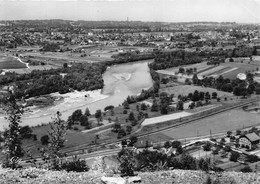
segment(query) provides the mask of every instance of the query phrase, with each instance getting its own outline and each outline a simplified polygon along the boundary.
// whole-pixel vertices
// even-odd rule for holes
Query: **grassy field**
[[[13,69],[22,68],[26,68],[26,65],[20,62],[15,58],[11,56],[8,56],[0,55],[0,69]]]
[[[235,79],[237,75],[237,74],[241,73],[245,73],[245,72],[254,70],[254,71],[258,68],[259,68],[260,65],[250,64],[249,64],[246,62],[242,63],[236,62],[232,63],[234,62],[227,62],[222,64],[224,66],[235,68],[237,68],[237,69],[230,72],[224,73],[222,76],[225,78]]]
[[[33,70],[45,70],[54,69],[58,68],[58,66],[50,65],[39,65],[37,66],[28,66],[31,68],[24,68],[12,69],[8,69],[8,71],[13,72],[15,72],[19,74],[29,73]]]
[[[170,137],[178,139],[182,138],[195,137],[198,135],[200,136],[205,135],[209,135],[211,130],[212,135],[213,134],[223,132],[225,132],[229,130],[233,130],[240,129],[244,127],[255,126],[253,125],[258,125],[259,123],[260,114],[255,114],[246,112],[242,110],[233,110],[227,112],[212,116],[212,117],[207,118],[185,125],[175,129],[169,130],[162,133]]]
[[[80,50],[84,51],[80,53],[78,52],[39,52],[41,51],[35,52],[29,52],[21,53],[25,56],[29,56],[34,57],[30,59],[32,59],[41,60],[50,64],[55,65],[61,66],[64,64],[62,63],[78,62],[85,63],[83,62],[93,63],[97,62],[110,61],[115,60],[110,56],[117,54],[118,54],[120,49],[129,50],[137,48],[140,49],[139,47],[120,47],[98,46],[91,46],[93,47],[85,46],[81,46],[77,45],[72,47],[74,49]],[[85,54],[85,56],[81,57],[81,56]]]

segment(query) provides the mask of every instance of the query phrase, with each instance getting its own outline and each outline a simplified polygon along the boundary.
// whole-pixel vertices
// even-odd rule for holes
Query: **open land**
[[[242,110],[234,110],[226,112],[217,115],[193,122],[187,125],[182,126],[176,129],[169,130],[162,133],[173,138],[174,139],[178,139],[198,136],[207,135],[211,132],[213,134],[224,132],[231,130],[241,129],[244,127],[248,127],[256,125],[260,124],[259,123],[260,114],[255,114],[246,112]]]
[[[27,68],[26,65],[27,64],[22,63],[16,58],[15,57],[6,55],[0,54],[0,69],[14,69]]]
[[[256,56],[254,56],[251,62],[249,58],[240,57],[236,58],[233,58],[235,62],[229,62],[229,59],[225,59],[225,63],[220,63],[220,65],[207,65],[207,62],[204,62],[190,65],[182,66],[184,69],[189,68],[197,68],[197,73],[199,78],[206,77],[217,77],[221,75],[225,78],[234,79],[238,76],[236,75],[240,73],[245,73],[249,71],[251,72],[253,71],[257,71],[260,67],[260,57]],[[163,70],[158,70],[157,72],[162,75],[177,75],[178,71],[179,71],[179,67],[173,67],[175,68],[171,68]],[[192,75],[186,76],[188,75],[182,75],[178,76],[181,77],[185,79],[187,78],[191,79]],[[184,80],[181,81],[184,82]]]
[[[169,94],[174,94],[176,98],[179,95],[189,95],[187,94],[192,93],[196,90],[204,92],[204,93],[209,92],[211,95],[212,93],[213,92],[217,92],[217,93],[219,97],[223,97],[225,96],[230,97],[235,96],[231,93],[225,92],[216,90],[216,89],[211,88],[207,87],[196,86],[190,85],[179,85],[177,86],[164,88],[159,91],[163,92],[167,92]]]

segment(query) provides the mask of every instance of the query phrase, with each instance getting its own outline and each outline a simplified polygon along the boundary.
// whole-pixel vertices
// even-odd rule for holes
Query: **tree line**
[[[214,88],[221,91],[228,92],[232,93],[237,96],[245,96],[253,94],[253,93],[260,94],[260,84],[254,81],[253,78],[253,74],[249,73],[247,73],[246,76],[246,80],[241,80],[237,78],[233,80],[231,80],[227,78],[223,78],[223,76],[220,76],[217,78],[216,79],[212,77],[206,77],[202,79],[198,79],[197,75],[195,73],[192,78],[193,84],[201,86]]]
[[[25,97],[26,98],[58,92],[62,94],[70,91],[70,89],[77,90],[91,90],[100,89],[104,86],[102,76],[106,69],[106,64],[97,63],[93,64],[74,64],[70,67],[64,66],[63,68],[46,70],[34,70],[30,73],[26,74],[6,73],[6,75],[0,75],[0,85],[15,85],[15,92],[14,96],[17,98]],[[60,75],[64,73],[64,76]]]
[[[257,47],[255,46],[252,47],[248,46],[239,46],[241,47],[236,47],[232,49],[223,49],[223,48],[211,50],[197,51],[174,50],[172,51],[158,51],[154,52],[155,57],[154,62],[150,64],[150,67],[154,69],[155,70],[159,70],[168,68],[173,67],[177,67],[181,65],[187,65],[199,63],[205,60],[210,60],[214,64],[223,62],[225,58],[238,57],[249,57],[253,55],[257,55]]]

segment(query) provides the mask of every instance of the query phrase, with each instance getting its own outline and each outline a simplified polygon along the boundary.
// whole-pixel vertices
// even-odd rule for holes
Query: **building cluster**
[[[158,49],[191,48],[218,47],[223,47],[228,45],[249,44],[256,44],[260,42],[260,33],[257,26],[249,25],[242,25],[234,23],[197,23],[175,24],[159,23],[149,24],[147,23],[142,27],[135,26],[141,24],[137,22],[124,23],[120,22],[118,24],[106,23],[99,24],[99,27],[91,27],[92,23],[85,23],[69,22],[65,25],[64,21],[54,23],[52,22],[45,22],[41,23],[27,21],[23,22],[9,21],[11,22],[4,22],[0,24],[0,48],[2,49],[15,48],[19,46],[30,46],[39,45],[41,46],[47,43],[56,43],[61,46],[84,45],[99,45],[122,46],[131,46],[154,47]]]

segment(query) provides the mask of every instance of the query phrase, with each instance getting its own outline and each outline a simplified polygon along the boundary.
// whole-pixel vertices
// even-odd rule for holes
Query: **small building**
[[[252,149],[252,146],[257,145],[258,145],[260,141],[260,138],[256,133],[252,132],[254,133],[245,134],[247,135],[242,135],[239,139],[239,143],[240,147],[246,148],[248,149]]]

